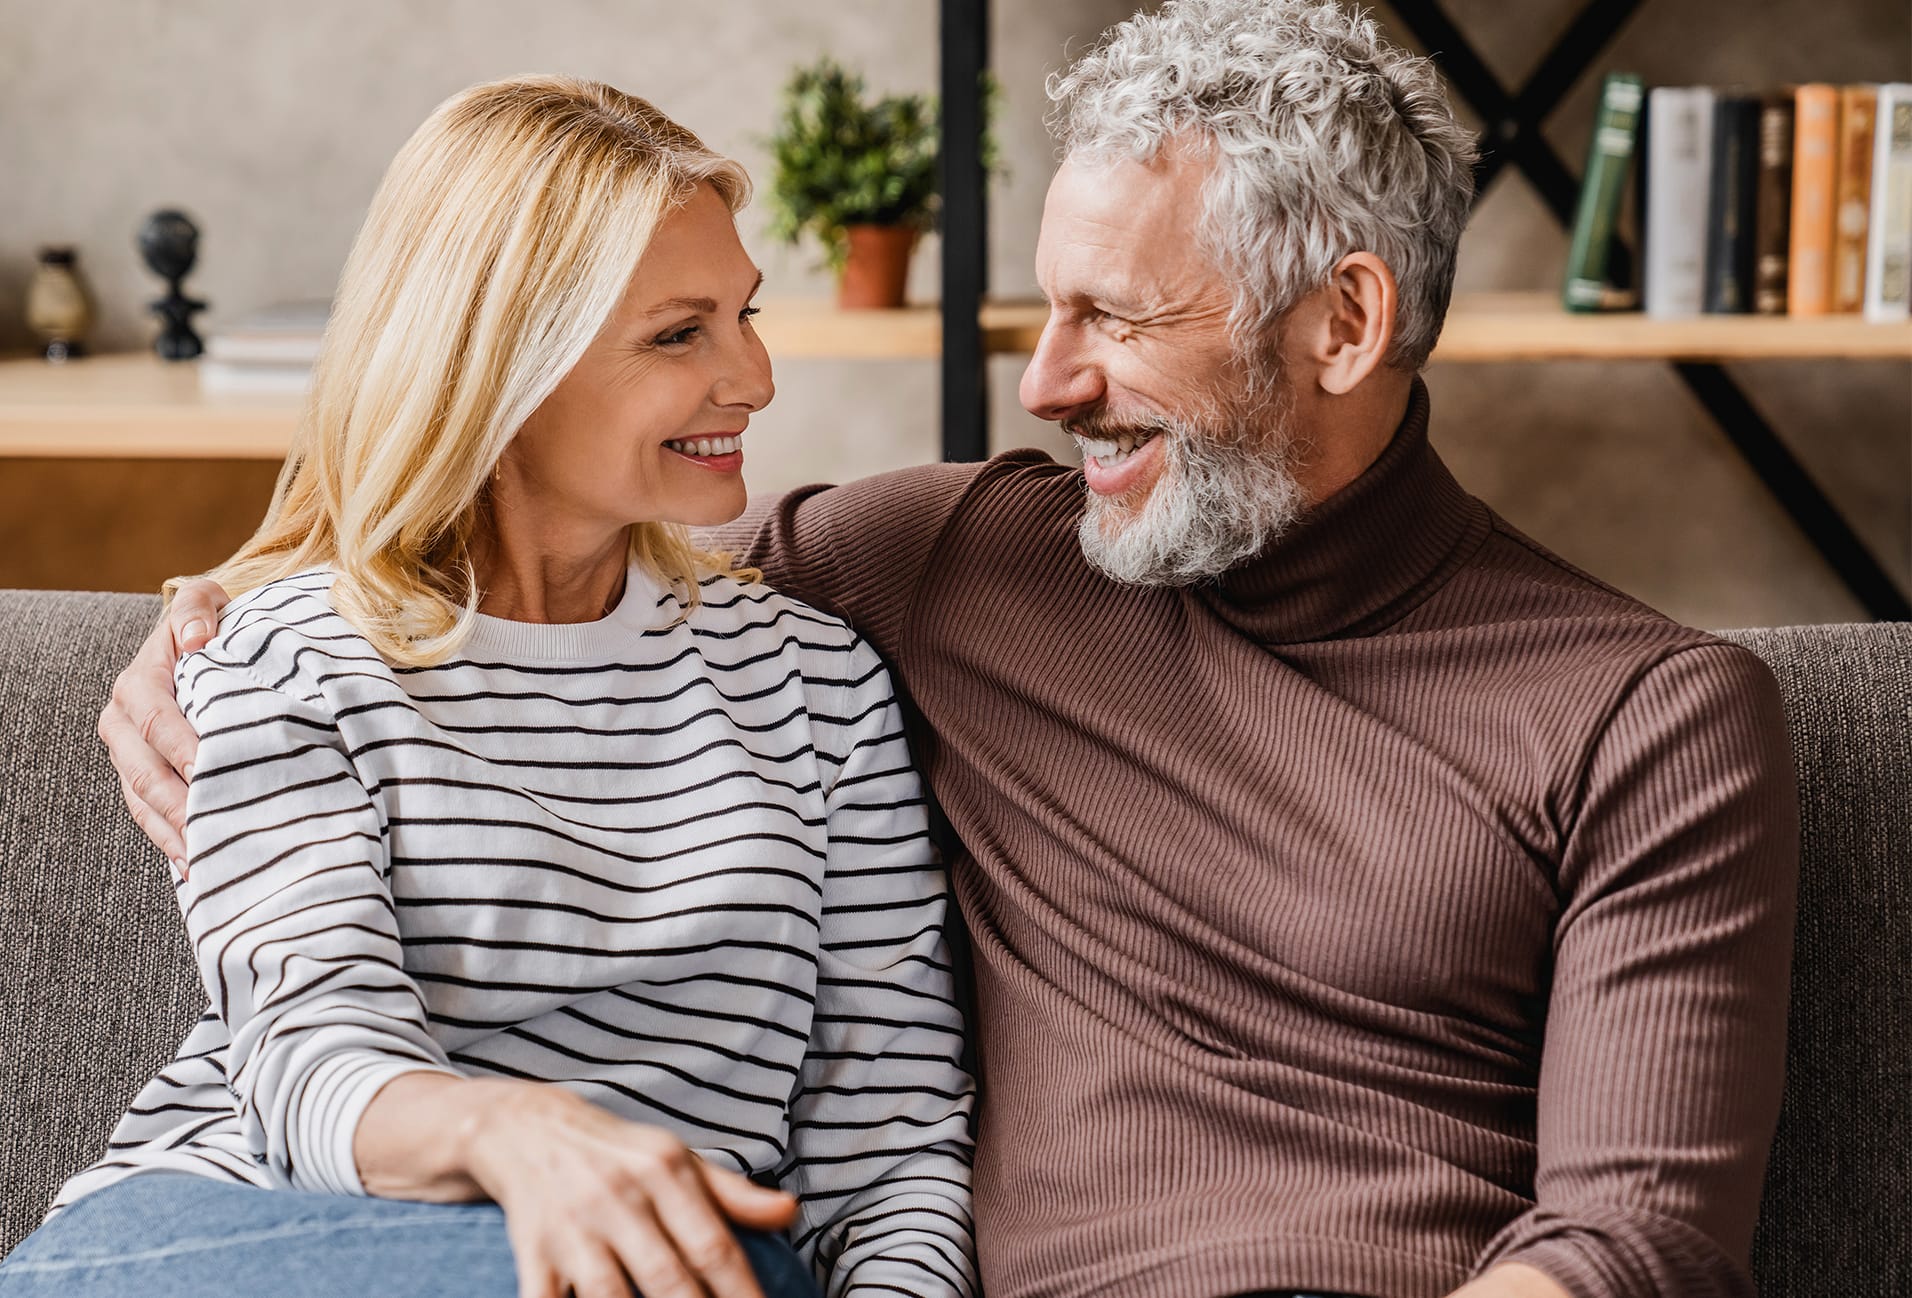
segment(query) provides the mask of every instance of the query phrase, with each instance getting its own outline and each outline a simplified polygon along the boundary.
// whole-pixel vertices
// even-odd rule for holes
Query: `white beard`
[[[1091,493],[1078,532],[1086,561],[1113,581],[1138,586],[1184,586],[1217,577],[1255,555],[1289,529],[1306,504],[1290,468],[1289,452],[1292,442],[1277,403],[1263,406],[1261,423],[1273,419],[1274,428],[1252,438],[1235,428],[1199,425],[1160,417],[1148,421],[1167,461],[1139,510],[1116,500]]]

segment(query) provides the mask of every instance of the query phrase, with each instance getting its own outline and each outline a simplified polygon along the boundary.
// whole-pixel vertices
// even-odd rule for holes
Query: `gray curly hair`
[[[1381,257],[1397,279],[1397,314],[1387,364],[1413,373],[1423,367],[1438,338],[1451,295],[1457,249],[1473,195],[1474,134],[1457,122],[1432,62],[1384,42],[1370,16],[1319,0],[1170,0],[1155,13],[1140,13],[1114,28],[1067,72],[1049,77],[1050,124],[1068,156],[1151,159],[1169,145],[1207,149],[1217,161],[1204,193],[1203,238],[1209,255],[1237,286],[1229,327],[1239,350],[1252,354],[1274,338],[1278,320],[1306,294],[1326,284],[1338,259],[1361,249]]]

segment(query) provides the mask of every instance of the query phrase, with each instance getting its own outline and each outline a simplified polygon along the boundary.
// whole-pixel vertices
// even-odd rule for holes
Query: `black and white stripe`
[[[484,618],[458,660],[430,669],[391,669],[329,607],[325,572],[279,581],[233,604],[214,643],[179,664],[179,695],[202,740],[189,800],[189,874],[177,891],[212,1003],[173,1063],[136,1098],[100,1163],[66,1183],[57,1205],[137,1171],[164,1168],[276,1185],[361,1194],[350,1139],[365,1104],[395,1074],[422,1069],[559,1082],[631,1120],[667,1126],[713,1162],[779,1181],[802,1200],[796,1240],[831,1276],[829,1292],[971,1293],[974,1287],[968,1187],[970,1087],[942,926],[947,895],[888,677],[872,651],[843,624],[764,588],[715,577],[690,615],[655,578],[634,567],[618,609],[589,626],[535,626]]]

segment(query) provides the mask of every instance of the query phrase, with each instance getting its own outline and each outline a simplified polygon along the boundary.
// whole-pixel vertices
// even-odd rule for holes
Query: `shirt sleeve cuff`
[[[297,1111],[291,1115],[290,1127],[298,1136],[292,1163],[292,1181],[297,1188],[361,1197],[367,1193],[360,1178],[353,1149],[356,1130],[368,1105],[385,1085],[402,1074],[424,1071],[457,1075],[450,1070],[423,1060],[400,1059],[380,1053],[344,1052],[325,1059],[312,1070],[303,1085]]]
[[[1746,1269],[1723,1253],[1717,1244],[1692,1226],[1648,1212],[1617,1209],[1586,1209],[1571,1215],[1539,1209],[1518,1219],[1491,1245],[1478,1270],[1485,1271],[1497,1265],[1519,1263],[1541,1271],[1576,1298],[1656,1298],[1676,1293],[1684,1298],[1756,1298]]]

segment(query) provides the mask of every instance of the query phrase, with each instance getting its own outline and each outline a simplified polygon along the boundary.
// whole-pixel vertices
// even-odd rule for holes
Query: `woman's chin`
[[[676,500],[669,502],[668,513],[655,521],[678,524],[692,528],[716,527],[735,520],[743,514],[748,502],[747,492],[741,478],[737,477],[727,490],[714,490],[709,487],[697,493],[681,493]]]

